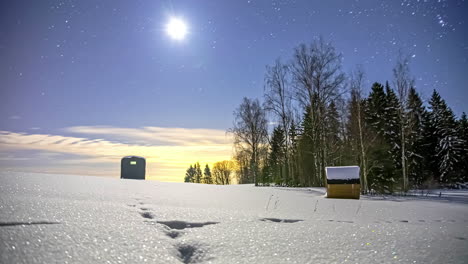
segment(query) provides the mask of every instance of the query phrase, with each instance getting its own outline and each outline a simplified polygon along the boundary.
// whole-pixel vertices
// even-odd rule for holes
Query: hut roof
[[[326,167],[326,175],[328,180],[340,180],[355,179],[359,179],[359,170],[360,170],[359,166],[341,166],[337,167]]]
[[[121,159],[129,159],[133,158],[146,159],[144,157],[138,156],[126,156]]]

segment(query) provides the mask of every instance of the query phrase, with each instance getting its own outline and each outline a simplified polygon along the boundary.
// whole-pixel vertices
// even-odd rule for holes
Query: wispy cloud
[[[129,155],[137,155],[146,157],[148,166],[148,174],[154,178],[159,179],[178,181],[182,180],[186,169],[189,164],[198,161],[211,164],[217,161],[231,158],[231,140],[222,130],[150,127],[146,127],[138,129],[96,126],[65,127],[64,132],[84,135],[85,137],[42,134],[32,134],[0,131],[0,149],[6,159],[14,156],[7,156],[12,152],[20,150],[25,154],[25,150],[34,150],[43,153],[57,153],[72,154],[73,158],[60,155],[50,155],[47,160],[54,169],[62,168],[61,172],[82,174],[92,165],[92,169],[86,174],[97,174],[102,175],[102,171],[99,171],[99,165],[107,169],[107,173],[114,175],[119,175],[119,166],[121,157]],[[35,157],[20,157],[20,159],[29,159]],[[98,139],[91,139],[90,136],[98,136]],[[34,156],[39,160],[39,156]],[[72,171],[67,171],[69,167]]]
[[[111,136],[120,141],[129,141],[137,143],[165,145],[179,145],[190,146],[204,144],[211,145],[226,144],[228,139],[226,136],[225,131],[210,129],[198,129],[176,128],[152,127],[145,127],[137,129],[129,128],[122,128],[106,126],[77,126],[66,128],[65,131],[78,134]]]

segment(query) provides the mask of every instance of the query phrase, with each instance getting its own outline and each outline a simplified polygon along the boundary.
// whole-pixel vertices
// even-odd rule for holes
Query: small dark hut
[[[122,158],[121,163],[121,179],[140,179],[144,180],[145,178],[146,162],[145,158],[137,156],[127,156]]]

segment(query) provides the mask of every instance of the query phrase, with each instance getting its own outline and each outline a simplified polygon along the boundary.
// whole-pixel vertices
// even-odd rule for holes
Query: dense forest
[[[468,121],[465,113],[458,119],[439,93],[435,89],[428,101],[424,102],[418,92],[410,70],[410,59],[400,52],[393,68],[393,79],[384,83],[376,82],[366,88],[369,78],[360,64],[347,75],[342,71],[342,55],[337,52],[331,43],[318,39],[308,45],[302,44],[294,50],[292,57],[286,64],[279,59],[266,68],[263,104],[259,99],[244,98],[239,107],[235,109],[233,127],[227,131],[234,136],[234,149],[233,160],[215,163],[212,173],[207,164],[203,174],[198,163],[187,170],[185,182],[229,184],[232,177],[236,177],[238,183],[253,183],[257,185],[308,186],[325,186],[325,166],[359,165],[361,169],[361,184],[363,193],[374,191],[380,193],[406,192],[410,189],[449,186],[468,181]]]

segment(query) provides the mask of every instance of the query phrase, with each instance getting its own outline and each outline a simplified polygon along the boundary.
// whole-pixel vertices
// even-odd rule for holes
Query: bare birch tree
[[[351,102],[355,102],[356,113],[352,113],[357,117],[358,147],[360,154],[361,158],[360,159],[361,163],[362,181],[363,193],[367,193],[368,189],[367,178],[368,171],[367,164],[367,151],[365,147],[364,139],[363,118],[364,120],[362,105],[362,86],[363,88],[365,74],[362,66],[358,65],[355,71],[351,73],[350,79],[351,97]]]
[[[289,69],[287,65],[281,63],[280,59],[276,59],[274,66],[267,66],[267,71],[265,77],[265,91],[264,96],[265,100],[264,105],[264,109],[274,114],[276,118],[278,118],[281,127],[284,132],[285,138],[285,147],[284,151],[285,169],[283,182],[287,184],[289,182],[290,172],[289,152],[290,146],[290,128],[292,121],[291,97],[289,79]]]
[[[234,165],[232,161],[224,160],[226,161],[216,162],[213,166],[212,173],[214,177],[214,182],[219,185],[229,185],[231,182],[231,175],[234,170]]]
[[[325,127],[324,123],[325,115],[325,108],[331,100],[335,98],[340,92],[345,80],[345,76],[341,70],[341,64],[342,56],[336,52],[334,47],[321,38],[315,41],[309,46],[303,44],[296,48],[294,53],[291,67],[296,97],[304,106],[310,106],[311,115],[310,113],[311,124],[313,128],[312,141],[316,146],[313,154],[317,181],[322,184],[326,183],[324,169],[327,164],[326,158],[327,152],[325,141]]]
[[[403,190],[406,192],[409,188],[408,174],[406,160],[407,162],[406,151],[406,139],[407,129],[406,131],[407,117],[406,113],[408,102],[408,92],[410,88],[414,86],[414,79],[410,75],[409,61],[409,57],[404,55],[400,52],[395,66],[393,70],[394,80],[394,84],[396,88],[398,97],[400,104],[398,111],[400,123],[400,138],[401,162],[402,170],[403,186]]]
[[[239,107],[234,112],[234,122],[233,127],[227,131],[234,135],[234,141],[236,152],[246,151],[250,156],[250,172],[253,178],[253,182],[257,187],[258,183],[258,179],[260,159],[264,156],[265,151],[264,150],[267,146],[268,141],[266,113],[257,99],[250,99],[244,97],[243,101]]]

